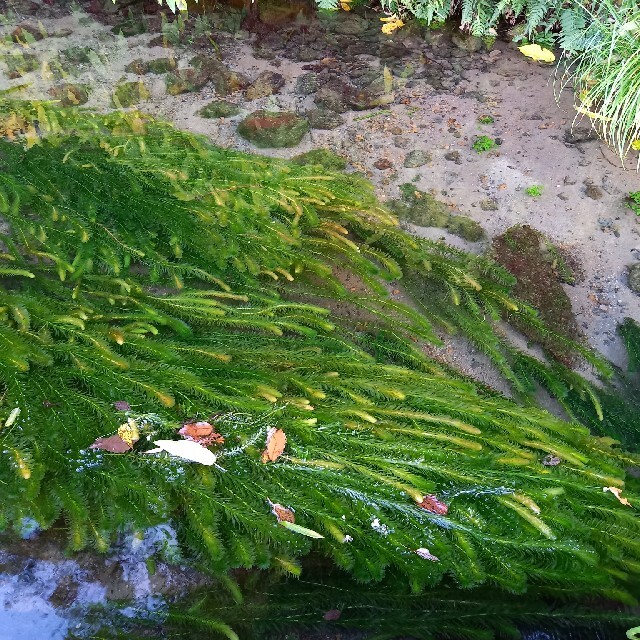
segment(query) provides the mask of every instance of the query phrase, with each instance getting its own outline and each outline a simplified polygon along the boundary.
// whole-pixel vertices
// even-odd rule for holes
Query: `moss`
[[[11,54],[3,57],[2,60],[7,66],[9,79],[14,79],[19,78],[31,72],[36,71],[40,68],[40,62],[35,54],[27,53],[20,53],[16,54]]]
[[[244,138],[258,147],[263,148],[280,148],[297,146],[310,128],[307,120],[291,112],[278,112],[256,111],[243,120],[238,127],[238,133]]]
[[[471,242],[476,242],[485,237],[484,231],[478,223],[467,216],[453,214],[446,204],[438,200],[431,194],[417,190],[412,183],[403,183],[399,188],[403,199],[390,202],[389,206],[397,215],[401,219],[423,227],[436,227],[445,229],[451,233]]]
[[[342,157],[328,149],[324,148],[318,148],[295,156],[292,161],[300,165],[320,165],[324,168],[330,170],[336,170],[340,171],[346,169],[347,161]]]
[[[574,340],[581,336],[573,313],[570,300],[562,286],[562,281],[571,281],[572,277],[571,271],[557,249],[541,233],[529,226],[525,225],[510,228],[502,235],[494,239],[493,246],[494,259],[510,271],[517,279],[517,283],[513,291],[514,295],[537,308],[543,321],[554,332],[562,337]],[[520,327],[523,333],[540,344],[557,359],[569,365],[573,364],[573,360],[563,342],[552,335],[542,335],[531,327]]]
[[[201,117],[210,119],[232,117],[236,115],[240,112],[240,108],[235,104],[222,100],[217,100],[211,102],[198,111],[198,115]]]
[[[145,84],[139,81],[135,81],[133,82],[123,82],[118,84],[115,89],[112,99],[113,105],[118,108],[126,108],[137,104],[142,101],[146,100],[151,96]]]

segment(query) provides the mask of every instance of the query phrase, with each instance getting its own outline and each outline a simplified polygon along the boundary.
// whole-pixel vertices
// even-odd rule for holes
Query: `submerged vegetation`
[[[538,594],[573,598],[601,596],[634,603],[640,560],[635,494],[624,468],[638,461],[609,438],[592,437],[584,426],[560,420],[533,406],[522,406],[468,380],[427,355],[423,345],[440,343],[440,331],[457,332],[486,352],[516,394],[525,399],[530,382],[524,354],[505,338],[500,324],[512,318],[588,360],[605,376],[610,369],[588,350],[545,327],[532,307],[510,295],[515,279],[495,263],[405,233],[375,198],[370,184],[355,176],[216,148],[200,138],[134,112],[100,115],[37,103],[4,102],[1,107],[0,176],[0,441],[5,463],[0,468],[0,523],[20,529],[26,518],[45,529],[64,519],[71,551],[90,545],[105,551],[119,531],[171,521],[178,533],[183,553],[221,577],[231,568],[273,568],[298,576],[301,557],[315,551],[362,582],[395,578],[415,591],[442,582],[467,587],[489,584],[518,594],[530,587]],[[601,412],[593,387],[560,363],[534,361],[551,393],[569,388]],[[188,441],[210,447],[201,466],[172,454]],[[397,301],[389,283],[401,280],[410,304]],[[156,441],[164,452],[146,454]]]

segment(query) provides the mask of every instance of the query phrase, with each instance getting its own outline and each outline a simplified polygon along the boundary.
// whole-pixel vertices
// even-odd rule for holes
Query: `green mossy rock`
[[[49,93],[54,99],[59,100],[61,105],[65,107],[69,107],[83,105],[88,101],[91,90],[90,85],[65,83],[65,84],[49,88]]]
[[[467,216],[453,214],[446,204],[438,200],[431,194],[417,190],[413,184],[405,183],[400,188],[402,200],[390,201],[389,206],[400,219],[419,226],[441,228],[470,242],[476,242],[482,240],[485,236],[484,230],[477,222]]]
[[[631,290],[637,294],[640,294],[640,263],[632,264],[628,269],[628,285]]]
[[[292,158],[293,162],[300,165],[319,165],[326,169],[340,171],[346,169],[347,165],[347,161],[342,157],[330,150],[325,148],[319,148],[298,155]]]
[[[236,92],[247,88],[251,84],[249,79],[245,76],[228,68],[216,58],[200,54],[190,60],[190,64],[196,71],[199,77],[206,78],[205,82],[212,82],[218,96],[226,96]]]
[[[550,329],[559,335],[574,340],[579,338],[580,332],[573,313],[570,299],[562,286],[562,282],[571,282],[574,276],[557,249],[538,231],[527,225],[511,227],[493,241],[493,258],[517,278],[517,283],[513,291],[514,296],[538,308],[541,318]],[[569,353],[565,344],[550,335],[541,335],[535,329],[521,327],[524,333],[538,342],[557,359],[569,365],[573,363],[573,358]]]
[[[112,96],[112,103],[117,108],[127,108],[146,100],[151,96],[145,84],[140,81],[134,81],[132,82],[122,82],[117,85]]]
[[[259,110],[252,113],[239,124],[238,133],[244,138],[256,146],[262,148],[277,148],[292,147],[298,145],[311,127],[306,119],[291,112],[272,112]]]
[[[159,75],[160,74],[169,73],[173,71],[178,67],[175,58],[165,57],[147,61],[137,59],[131,62],[125,69],[127,72],[134,73],[138,75],[155,74]]]
[[[40,63],[37,56],[35,54],[27,53],[19,53],[17,54],[12,54],[2,57],[2,60],[6,65],[8,69],[8,75],[9,79],[16,79],[22,77],[28,73],[38,70],[40,67]]]
[[[217,100],[211,102],[197,112],[200,117],[212,119],[232,117],[240,113],[240,109],[238,105],[222,100]]]
[[[174,73],[167,74],[165,78],[167,93],[173,96],[197,91],[209,82],[209,79],[206,75],[192,68],[178,70]]]
[[[91,62],[92,55],[96,55],[91,47],[85,46],[73,46],[65,49],[60,52],[61,57],[67,62],[71,64],[86,64]]]

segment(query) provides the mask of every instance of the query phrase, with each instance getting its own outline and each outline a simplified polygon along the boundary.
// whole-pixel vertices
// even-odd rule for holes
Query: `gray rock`
[[[454,162],[457,164],[462,164],[461,156],[459,151],[455,150],[456,151],[451,151],[447,152],[444,156],[446,160]]]
[[[628,269],[628,285],[631,290],[636,294],[640,294],[640,263],[636,263],[629,266]]]
[[[458,30],[452,33],[451,39],[455,46],[464,51],[471,53],[480,51],[483,46],[483,39],[470,35]]]
[[[298,77],[294,90],[295,94],[305,96],[312,94],[319,90],[321,85],[320,79],[317,73],[311,72],[307,72]]]
[[[583,143],[585,142],[597,140],[598,138],[597,132],[592,127],[584,126],[575,127],[566,129],[563,138],[566,143],[573,144]]]
[[[332,88],[324,87],[315,94],[314,101],[318,107],[323,107],[337,113],[343,113],[348,111],[348,107],[345,103],[342,93]]]
[[[496,211],[499,207],[498,203],[495,199],[491,198],[487,198],[480,201],[480,208],[484,211]]]
[[[345,122],[344,118],[340,114],[325,108],[310,109],[306,114],[306,115],[311,127],[315,129],[329,130],[337,128]]]
[[[423,166],[432,160],[431,155],[425,151],[419,150],[411,150],[406,156],[404,160],[404,168],[415,168]]]
[[[585,186],[585,193],[590,199],[598,200],[602,198],[604,194],[603,190],[595,184],[590,183]]]
[[[342,35],[355,36],[363,34],[366,30],[368,26],[368,21],[354,14],[350,14],[335,22],[333,27],[333,31],[338,34]]]
[[[278,93],[285,84],[285,79],[281,74],[270,71],[265,71],[259,75],[253,83],[248,88],[246,92],[246,98],[250,101],[269,96]]]

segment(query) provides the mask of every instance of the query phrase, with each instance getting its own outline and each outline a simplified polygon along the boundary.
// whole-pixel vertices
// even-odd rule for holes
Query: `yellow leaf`
[[[404,22],[396,15],[392,15],[392,16],[379,19],[386,24],[382,25],[381,31],[386,34],[390,34],[392,33],[401,27],[404,26]]]
[[[575,108],[577,112],[587,116],[592,119],[599,119],[605,121],[609,121],[612,119],[596,112],[591,111],[582,106],[579,106]]]
[[[632,149],[635,150],[640,150],[640,139],[632,141],[631,146]]]
[[[341,9],[345,11],[349,11],[352,9],[351,8],[350,4],[351,0],[341,0],[339,4],[340,4]]]
[[[602,492],[611,492],[621,504],[631,507],[631,503],[629,502],[627,498],[621,497],[622,489],[615,487],[604,487]]]
[[[551,63],[555,61],[555,55],[550,50],[542,48],[540,45],[534,44],[530,44],[519,47],[520,52],[524,55],[536,61]]]

